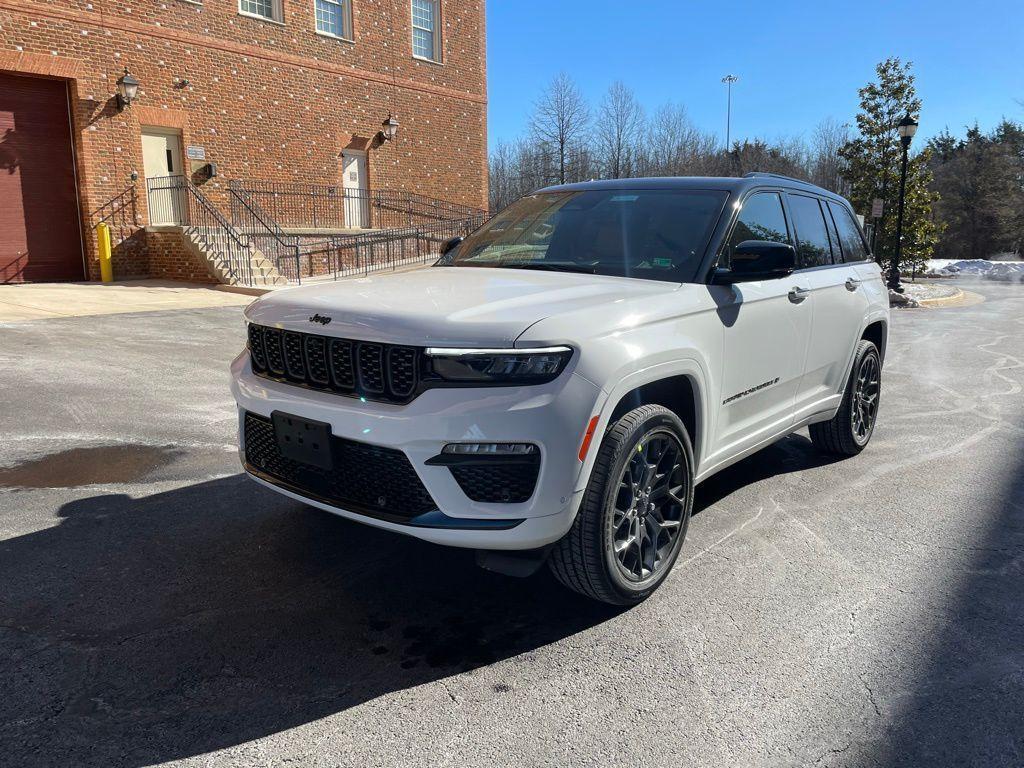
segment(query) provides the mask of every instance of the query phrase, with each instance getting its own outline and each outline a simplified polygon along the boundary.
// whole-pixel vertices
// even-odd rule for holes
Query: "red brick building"
[[[147,177],[184,173],[216,206],[226,205],[226,184],[231,180],[317,183],[373,190],[405,190],[464,205],[487,206],[485,30],[484,0],[0,0],[0,282],[96,279],[98,275],[94,226],[104,217],[114,224],[114,268],[117,278],[146,275],[203,279],[155,225],[165,216],[147,205]],[[126,107],[117,100],[118,80],[126,70],[139,82],[137,97]],[[396,137],[386,142],[380,129],[390,114],[400,122]]]

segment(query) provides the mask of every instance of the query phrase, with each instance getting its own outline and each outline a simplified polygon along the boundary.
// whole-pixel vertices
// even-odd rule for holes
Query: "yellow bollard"
[[[109,283],[113,281],[110,230],[108,224],[100,222],[97,226],[98,253],[101,277],[102,282]]]

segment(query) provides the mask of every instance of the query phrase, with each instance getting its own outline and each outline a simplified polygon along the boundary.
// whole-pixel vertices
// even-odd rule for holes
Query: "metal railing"
[[[188,193],[186,184],[190,183],[184,176],[178,175],[147,178],[147,199],[149,214],[149,224],[154,225],[186,225],[188,221]]]
[[[295,274],[295,281],[300,279],[299,259],[300,241],[297,236],[286,234],[278,224],[237,181],[233,180],[228,183],[228,191],[230,199],[232,225],[250,242],[254,244],[265,257],[272,259],[280,274],[287,276]]]
[[[234,283],[252,286],[266,281],[264,276],[257,276],[253,261],[259,254],[250,239],[238,231],[217,207],[185,176],[167,176],[147,179],[151,224],[176,225],[183,227],[185,233],[199,241],[207,252],[211,254]]]
[[[286,233],[272,212],[268,212],[259,201],[261,196],[237,182],[229,182],[230,220],[185,176],[171,176],[147,179],[151,223],[179,225],[214,257],[235,283],[253,286],[271,282],[258,266],[259,256],[267,259],[282,277],[295,284],[311,278],[330,279],[432,263],[439,257],[441,244],[452,237],[468,235],[484,223],[487,217],[483,211],[468,209],[471,215],[451,220],[427,218],[427,223],[347,234],[328,235],[310,234],[296,235]],[[457,212],[457,207],[446,212]]]
[[[123,238],[136,228],[137,201],[136,186],[132,184],[96,209],[91,216],[93,229],[100,223],[106,223],[113,231],[120,232]]]
[[[441,221],[458,221],[481,215],[482,209],[433,198],[406,190],[373,190],[346,189],[338,185],[252,181],[232,181],[232,188],[246,195],[280,226],[295,229],[385,229],[416,226]]]
[[[302,240],[298,262],[299,274],[288,274],[289,279],[296,280],[313,278],[330,279],[428,264],[440,258],[440,247],[445,241],[458,236],[466,236],[481,226],[487,218],[482,214],[461,220],[453,221],[440,221],[414,227]]]

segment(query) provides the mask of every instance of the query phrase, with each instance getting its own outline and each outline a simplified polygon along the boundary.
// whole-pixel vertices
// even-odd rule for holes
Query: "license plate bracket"
[[[333,467],[331,451],[331,427],[328,423],[307,419],[275,410],[271,415],[278,448],[283,457],[298,462],[329,470]]]

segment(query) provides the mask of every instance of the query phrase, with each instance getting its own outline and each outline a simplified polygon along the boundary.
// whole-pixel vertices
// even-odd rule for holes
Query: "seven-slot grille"
[[[412,399],[417,390],[422,354],[419,348],[350,340],[283,330],[252,324],[247,329],[253,370],[257,375],[322,390],[353,396],[363,396],[368,399],[395,402],[406,402]]]

